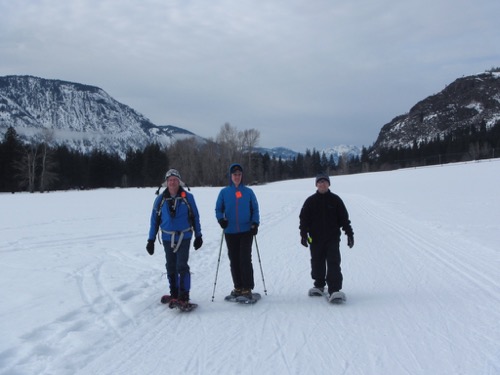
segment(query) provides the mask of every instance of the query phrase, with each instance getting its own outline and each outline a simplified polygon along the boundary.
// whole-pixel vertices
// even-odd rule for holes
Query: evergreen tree
[[[7,192],[14,192],[19,190],[18,184],[15,177],[16,172],[14,166],[15,161],[20,159],[23,149],[23,147],[18,137],[17,133],[13,127],[9,127],[0,146],[0,191]]]

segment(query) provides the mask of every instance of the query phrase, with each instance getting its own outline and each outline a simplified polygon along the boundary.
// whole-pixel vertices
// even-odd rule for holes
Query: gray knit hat
[[[316,177],[315,183],[317,183],[322,180],[326,180],[330,186],[330,180],[329,176],[325,173],[319,173]]]
[[[170,177],[177,177],[180,181],[181,179],[181,177],[179,171],[175,169],[171,169],[166,172],[165,179],[166,180]]]

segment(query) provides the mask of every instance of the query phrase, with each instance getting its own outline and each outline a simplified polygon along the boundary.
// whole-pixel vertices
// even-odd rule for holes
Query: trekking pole
[[[255,242],[258,258],[261,272],[264,289],[265,295],[267,295],[267,289],[265,283],[263,271],[261,261],[259,249],[257,242],[257,237],[258,236],[254,235]]]
[[[223,244],[224,234],[224,230],[222,230],[222,234],[221,239],[220,248],[219,252],[217,265],[215,278],[213,292],[212,299],[212,303],[214,300],[214,298],[216,286],[218,274],[219,266],[220,265],[221,253]]]

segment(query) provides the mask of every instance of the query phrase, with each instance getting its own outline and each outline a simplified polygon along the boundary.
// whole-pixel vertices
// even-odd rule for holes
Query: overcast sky
[[[500,66],[500,0],[491,0],[263,0],[0,0],[0,75],[30,75],[98,86],[117,100],[133,108],[158,125],[177,125],[201,136],[214,138],[226,121],[239,130],[256,129],[261,132],[260,147],[284,146],[300,152],[315,148],[319,150],[341,144],[369,146],[374,143],[382,126],[426,97],[438,92],[457,78]]]

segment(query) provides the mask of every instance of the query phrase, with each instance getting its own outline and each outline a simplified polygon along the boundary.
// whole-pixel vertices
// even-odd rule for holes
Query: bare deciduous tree
[[[39,149],[39,145],[33,144],[26,147],[24,152],[20,159],[14,163],[14,168],[16,171],[16,178],[21,188],[26,188],[32,194],[35,190],[35,179],[37,168],[37,160]]]
[[[54,131],[51,129],[45,129],[42,133],[42,139],[40,159],[41,164],[41,168],[40,179],[39,184],[40,192],[43,192],[50,187],[51,184],[57,180],[57,175],[54,171],[56,164],[52,156],[53,152],[50,146],[54,139]]]
[[[205,144],[201,146],[200,157],[199,163],[200,163],[204,184],[209,185],[220,185],[225,182],[224,177],[224,169],[228,167],[222,165],[221,161],[220,152],[219,154],[220,149],[219,145],[215,142],[213,140],[209,139]]]
[[[168,153],[170,164],[169,168],[176,168],[181,174],[183,181],[189,184],[198,185],[202,183],[202,173],[199,161],[199,145],[196,139],[194,137],[176,141],[168,150]]]
[[[240,132],[243,151],[246,153],[248,162],[247,169],[249,172],[248,176],[251,181],[256,178],[257,174],[252,165],[252,156],[254,149],[258,144],[260,136],[260,132],[255,129],[248,129]]]
[[[216,140],[220,147],[221,151],[222,162],[226,165],[237,160],[241,157],[242,146],[241,145],[240,137],[236,128],[232,126],[228,123],[225,123],[221,128],[216,138]]]

